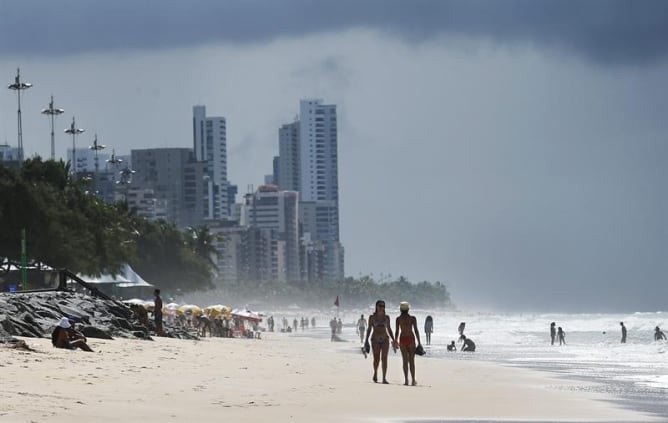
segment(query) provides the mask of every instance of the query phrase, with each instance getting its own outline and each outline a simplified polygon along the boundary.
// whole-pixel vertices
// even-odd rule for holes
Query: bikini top
[[[384,316],[381,321],[374,318],[373,325],[375,327],[385,327],[386,325],[386,319]]]

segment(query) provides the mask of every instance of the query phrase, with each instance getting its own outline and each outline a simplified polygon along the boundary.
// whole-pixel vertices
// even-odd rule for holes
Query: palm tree
[[[211,269],[217,271],[218,267],[214,258],[218,258],[218,253],[213,243],[214,238],[206,224],[198,228],[189,227],[188,230],[191,236],[185,236],[187,242],[194,254],[206,262]]]

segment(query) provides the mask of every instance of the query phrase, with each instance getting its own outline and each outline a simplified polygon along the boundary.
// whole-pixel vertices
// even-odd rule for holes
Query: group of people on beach
[[[373,351],[373,381],[378,383],[378,368],[380,364],[382,375],[381,383],[387,384],[387,361],[390,345],[395,352],[399,350],[402,356],[402,365],[404,377],[404,385],[417,385],[415,374],[415,355],[424,355],[425,351],[421,343],[416,316],[409,315],[410,305],[406,300],[399,305],[400,315],[396,318],[394,333],[392,330],[390,316],[386,314],[385,301],[377,300],[374,312],[365,320],[363,314],[357,322],[357,332],[360,336],[360,341],[364,343],[363,350],[366,354]],[[433,320],[432,316],[427,316],[424,327],[427,344],[431,344],[431,335],[433,331]],[[475,351],[475,343],[463,335],[463,325],[460,331],[460,337],[463,342],[462,351]],[[451,350],[450,344],[447,350]],[[451,341],[453,346],[455,341]]]
[[[555,338],[558,339],[559,345],[566,345],[565,338],[565,333],[561,326],[557,327],[559,328],[554,328],[556,327],[556,323],[551,321],[550,325],[550,329],[551,345],[555,345]]]
[[[559,345],[566,345],[565,338],[565,333],[561,327],[559,327],[555,330],[556,323],[551,321],[550,326],[551,345],[555,345],[555,338],[557,338],[559,342]],[[666,336],[661,330],[659,326],[655,326],[654,341],[667,340]],[[621,343],[626,343],[627,339],[627,329],[623,321],[620,321],[621,335]]]
[[[384,300],[378,300],[375,305],[375,312],[368,317],[364,346],[366,352],[373,351],[373,381],[378,383],[378,367],[381,363],[382,383],[387,385],[387,360],[390,344],[395,352],[398,348],[402,353],[403,370],[405,381],[404,385],[409,385],[408,372],[411,376],[411,385],[418,385],[415,376],[415,355],[424,352],[421,342],[416,318],[409,314],[410,304],[406,302],[400,302],[400,314],[396,319],[396,330],[392,332],[390,316],[386,313]]]

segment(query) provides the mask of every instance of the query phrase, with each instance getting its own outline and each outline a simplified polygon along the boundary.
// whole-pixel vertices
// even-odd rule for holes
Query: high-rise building
[[[300,201],[334,201],[338,206],[338,164],[337,141],[337,117],[335,105],[323,105],[321,100],[301,100],[300,105],[299,135],[300,141]]]
[[[279,130],[279,153],[278,160],[273,161],[279,163],[274,167],[278,177],[276,182],[280,189],[299,192],[301,185],[301,176],[300,171],[301,167],[300,154],[299,121],[283,125]]]
[[[143,190],[153,190],[155,202],[164,213],[166,220],[180,228],[191,226],[201,226],[204,214],[204,204],[203,199],[207,190],[204,177],[205,163],[194,160],[193,150],[186,148],[160,148],[156,149],[131,150],[134,174],[130,185],[126,190],[137,189],[137,193]]]
[[[76,163],[72,165],[72,168],[75,173],[88,172],[92,172],[96,170],[96,151],[89,148],[83,147],[81,148],[76,148]],[[102,171],[106,170],[108,166],[107,161],[110,157],[110,155],[106,153],[98,153],[97,156],[98,170]],[[71,148],[67,148],[67,160],[71,163],[73,156]]]
[[[207,183],[207,192],[203,200],[207,219],[227,219],[230,212],[228,201],[227,156],[226,121],[225,117],[212,117],[206,116],[206,108],[202,105],[193,106],[193,136],[195,159],[206,163],[204,176]]]
[[[343,248],[340,243],[339,234],[338,153],[337,118],[336,105],[326,105],[315,98],[300,101],[300,114],[297,121],[282,126],[279,130],[279,158],[276,173],[280,190],[299,191],[300,202],[299,209],[302,228],[302,247],[309,251],[317,251],[319,256],[318,272],[304,270],[308,263],[302,263],[302,275],[310,279],[335,280],[343,278],[344,274]]]
[[[275,280],[283,282],[289,281],[296,282],[300,280],[299,240],[298,215],[298,193],[293,191],[280,191],[276,185],[264,185],[259,187],[255,193],[247,194],[245,203],[242,209],[240,225],[271,230],[271,237],[275,247],[273,269]]]

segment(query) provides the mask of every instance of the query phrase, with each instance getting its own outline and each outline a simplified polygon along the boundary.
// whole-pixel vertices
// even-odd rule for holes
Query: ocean
[[[450,312],[430,312],[412,309],[411,314],[416,316],[427,355],[418,359],[476,360],[489,361],[504,365],[534,369],[585,382],[596,381],[594,385],[588,383],[572,388],[605,393],[620,405],[668,418],[668,341],[654,341],[654,327],[668,328],[668,312],[617,314],[541,314],[533,313],[511,314]],[[338,313],[333,309],[327,314],[304,310],[289,310],[273,313],[278,329],[283,315],[291,322],[295,318],[317,316],[317,328],[297,332],[292,336],[312,336],[329,338],[328,320]],[[466,322],[465,334],[476,343],[476,353],[448,352],[445,346],[459,337],[457,329],[460,322]],[[341,337],[347,341],[359,343],[354,324],[363,312],[357,311],[338,311],[344,325]],[[550,345],[550,321],[564,329],[566,346]],[[426,315],[431,314],[435,323],[430,346],[426,344],[423,329]],[[628,330],[627,343],[621,344],[621,320]],[[393,324],[397,313],[390,313]],[[456,342],[457,348],[461,347],[461,342]],[[364,312],[367,317],[370,310]]]

